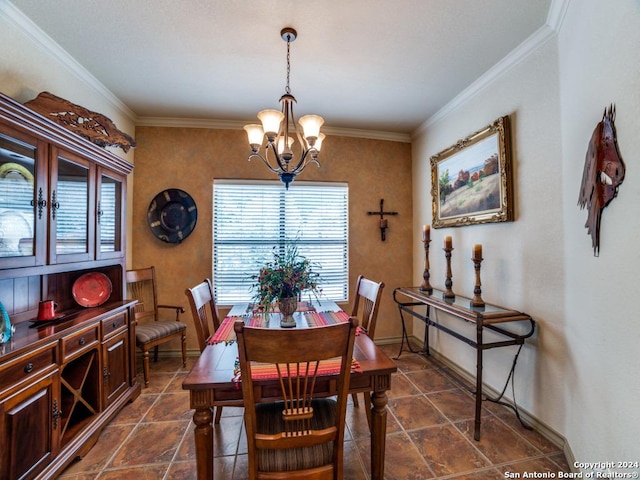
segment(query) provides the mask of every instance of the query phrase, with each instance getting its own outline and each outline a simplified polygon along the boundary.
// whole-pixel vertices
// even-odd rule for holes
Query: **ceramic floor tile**
[[[135,423],[139,422],[146,414],[154,403],[158,398],[159,394],[142,394],[134,401],[126,405],[110,424],[113,425]]]
[[[491,466],[490,462],[470,443],[466,437],[450,424],[446,424],[408,432],[409,436],[436,476],[442,476],[456,474]]]
[[[557,466],[558,464],[558,471],[569,472],[571,472],[571,468],[570,468],[564,453],[558,453],[550,455],[549,454],[548,458],[553,461]]]
[[[107,468],[114,468],[131,467],[139,465],[163,464],[171,462],[187,427],[190,422],[180,422],[142,423],[138,425],[115,455]]]
[[[143,386],[142,391],[144,394],[161,393],[166,389],[173,379],[176,373],[172,373],[160,372],[152,371],[149,378],[149,385],[144,388],[144,381],[140,375],[138,379],[141,385]]]
[[[420,394],[421,393],[417,387],[411,383],[403,373],[396,373],[392,375],[391,383],[392,387],[391,392],[388,392],[388,398],[396,398]]]
[[[74,474],[66,471],[61,475],[57,477],[56,476],[56,480],[95,480],[100,473],[99,471],[95,472],[84,473],[80,473]]]
[[[397,359],[393,359],[400,372],[408,372],[430,368],[431,366],[422,356],[414,354],[408,354],[405,352]]]
[[[387,436],[385,448],[385,480],[422,480],[434,478],[433,472],[429,468],[423,458],[405,433],[398,433]],[[371,458],[370,455],[370,443],[369,439],[356,442],[368,476],[371,472],[370,467]]]
[[[499,413],[497,417],[541,451],[546,454],[558,453],[563,452],[561,448],[550,441],[534,430],[525,428],[515,414],[513,410],[505,407]],[[483,402],[483,405],[485,405],[492,402]]]
[[[474,430],[474,424],[473,420],[456,423],[456,426],[470,439],[474,442],[473,445],[481,451],[494,465],[541,455],[541,452],[509,428],[497,418],[493,416],[487,416],[482,418],[481,431],[481,437],[480,441],[473,440]]]
[[[430,368],[424,370],[408,372],[406,375],[407,379],[425,394],[455,389],[460,386],[448,376],[440,372],[434,368]]]
[[[422,428],[446,422],[446,419],[438,411],[427,399],[423,394],[418,396],[404,397],[390,400],[388,405],[393,414],[405,430],[410,430]]]
[[[472,395],[460,388],[460,382],[442,373],[447,369],[433,358],[404,352],[397,362],[400,371],[393,375],[388,407],[385,480],[424,480],[434,478],[450,480],[502,480],[507,468],[514,472],[550,469],[566,472],[570,471],[562,450],[536,433],[523,430],[512,411],[488,402],[483,403],[482,441],[476,442],[472,439],[474,400]],[[127,405],[103,432],[94,448],[82,459],[73,463],[59,478],[63,480],[129,479],[142,480],[196,480],[193,411],[189,408],[188,393],[181,388],[182,380],[198,358],[188,358],[187,368],[182,367],[180,357],[170,357],[151,364],[150,386],[131,404]],[[242,408],[224,407],[221,425],[214,427],[215,456],[214,467],[216,479],[246,480],[248,463]],[[360,409],[348,404],[345,449],[345,480],[370,480],[370,434],[364,410],[364,402],[360,400]],[[399,343],[381,347],[389,356],[394,357],[399,353]],[[138,361],[139,379],[142,379],[142,362]],[[182,420],[168,422],[167,418],[177,418]]]
[[[244,431],[243,417],[236,416],[232,417],[222,417],[219,425],[214,426],[214,455],[217,456],[236,455],[238,452],[238,445],[241,437]]]
[[[546,478],[541,475],[548,473],[553,473],[556,477],[546,477],[549,478],[557,478],[558,472],[559,470],[557,465],[547,457],[538,458],[512,463],[499,467],[499,470],[504,473],[503,478],[517,478],[514,476],[507,476],[507,474],[519,474],[521,478],[524,473],[533,474],[540,474],[540,478]]]
[[[143,418],[143,422],[171,421],[182,420],[190,420],[193,416],[190,409],[189,396],[189,392],[168,393],[161,394]]]
[[[169,480],[177,479],[184,480],[197,480],[197,469],[195,460],[193,461],[185,462],[181,462],[175,461],[171,464],[167,472],[166,477]]]
[[[248,477],[248,458],[247,454],[243,454],[236,457],[235,467],[234,467],[232,480],[246,480]],[[220,477],[223,478],[229,478],[227,477]]]
[[[106,466],[116,451],[128,437],[134,429],[135,425],[109,425],[101,433],[97,443],[83,458],[78,460],[73,463],[65,470],[65,474],[77,474],[85,472],[98,472]]]
[[[344,462],[343,476],[345,479],[354,480],[367,480],[366,471],[364,464],[358,450],[356,443],[352,441],[346,441],[344,445],[343,464]]]
[[[179,392],[183,391],[182,384],[184,380],[188,373],[189,372],[181,371],[176,374],[165,389],[165,393],[170,392]]]
[[[475,418],[475,397],[464,390],[464,389],[458,388],[456,389],[427,394],[427,397],[450,421],[455,422]],[[490,413],[487,410],[483,409],[483,415]]]
[[[446,476],[447,480],[504,480],[504,475],[500,472],[494,468],[490,468],[476,472],[469,472],[459,475],[448,477]]]
[[[168,463],[161,465],[156,465],[135,467],[111,470],[107,470],[101,473],[95,480],[140,480],[163,479],[168,469],[169,465]]]

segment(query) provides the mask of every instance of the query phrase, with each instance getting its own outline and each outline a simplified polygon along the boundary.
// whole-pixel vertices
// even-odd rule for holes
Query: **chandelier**
[[[316,115],[304,115],[296,123],[293,111],[293,104],[297,101],[290,91],[290,44],[296,39],[297,33],[294,28],[284,28],[281,32],[281,37],[287,44],[287,75],[285,92],[280,99],[281,105],[281,110],[272,109],[260,111],[257,116],[263,125],[251,124],[244,127],[247,133],[249,142],[252,152],[248,157],[249,161],[255,157],[263,161],[267,168],[278,175],[288,190],[289,185],[311,162],[319,166],[317,159],[325,135],[319,131],[324,121],[323,117]],[[294,160],[294,154],[292,147],[295,142],[294,133],[297,138],[300,152],[300,157]],[[267,140],[263,154],[260,152],[265,135]]]

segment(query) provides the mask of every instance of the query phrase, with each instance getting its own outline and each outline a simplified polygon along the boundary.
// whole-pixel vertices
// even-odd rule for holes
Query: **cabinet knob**
[[[31,373],[33,370],[33,364],[31,363],[29,363],[25,366],[24,371],[26,374]]]
[[[85,345],[86,341],[84,337],[81,337],[79,340],[79,345],[81,346]]]

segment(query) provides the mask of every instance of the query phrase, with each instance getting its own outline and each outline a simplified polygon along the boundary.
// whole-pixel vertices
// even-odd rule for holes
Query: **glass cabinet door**
[[[93,260],[94,228],[95,217],[89,213],[95,211],[94,188],[95,183],[91,181],[94,167],[86,160],[66,152],[55,150],[54,162],[52,163],[51,174],[52,178],[50,200],[51,237],[50,254],[50,263],[62,263],[89,260]]]
[[[44,263],[44,245],[38,246],[37,238],[44,234],[47,202],[46,182],[38,182],[40,169],[43,173],[46,168],[46,146],[24,134],[3,127],[0,133],[0,267],[5,268],[40,265]]]
[[[99,169],[98,174],[98,194],[97,217],[97,258],[109,258],[120,257],[124,255],[124,231],[125,227],[124,222],[124,178],[113,172],[110,172],[103,169]]]

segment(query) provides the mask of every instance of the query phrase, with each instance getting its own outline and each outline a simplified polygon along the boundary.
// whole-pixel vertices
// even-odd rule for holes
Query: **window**
[[[287,191],[281,182],[248,182],[219,180],[214,182],[213,235],[213,273],[216,303],[226,305],[249,301],[253,296],[251,276],[257,273],[261,265],[272,257],[273,248],[283,248],[285,243],[295,241],[301,254],[320,266],[322,296],[335,301],[347,300],[348,285],[347,230],[348,220],[348,188],[346,184],[300,182],[292,183]]]

